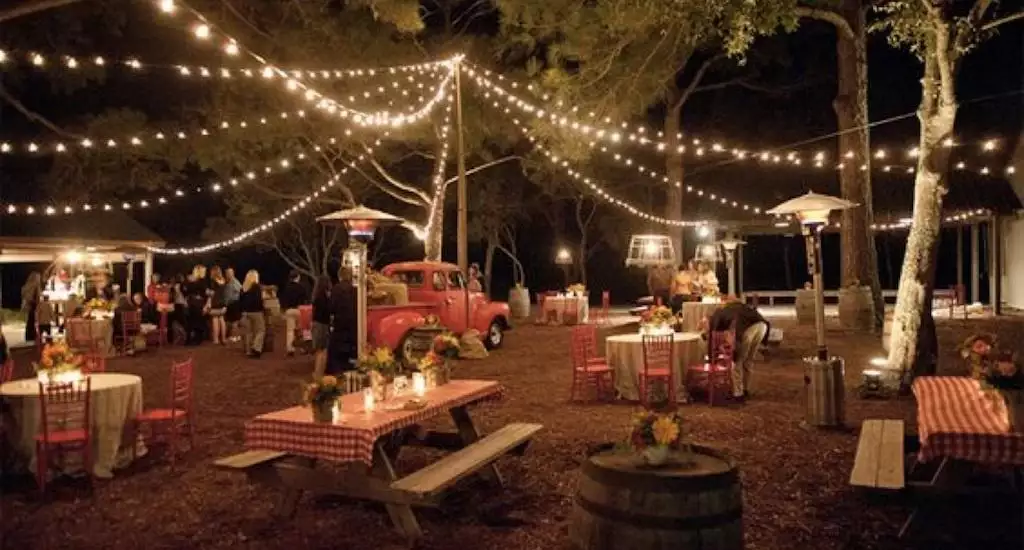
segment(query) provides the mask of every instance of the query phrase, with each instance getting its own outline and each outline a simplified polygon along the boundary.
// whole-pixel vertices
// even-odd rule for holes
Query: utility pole
[[[454,78],[456,110],[456,125],[457,141],[456,145],[458,185],[457,198],[457,256],[458,266],[464,277],[464,299],[466,330],[471,326],[469,301],[468,280],[468,213],[467,184],[465,164],[465,156],[461,90],[461,56],[454,61]]]

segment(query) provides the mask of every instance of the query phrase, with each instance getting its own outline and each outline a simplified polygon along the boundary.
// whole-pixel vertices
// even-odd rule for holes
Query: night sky
[[[760,93],[737,87],[699,94],[686,104],[683,117],[684,132],[760,149],[781,147],[835,132],[836,124],[831,105],[835,89],[834,35],[830,27],[810,21],[793,34],[773,37],[754,46],[780,52],[780,63],[763,74],[774,81],[810,83],[782,95]],[[1021,132],[1024,41],[1020,22],[1007,26],[968,57],[958,78],[958,135],[973,141],[999,137],[1003,161],[991,165],[1001,169]],[[33,93],[20,95],[27,105],[56,121],[68,120],[104,106],[133,106],[160,120],[172,120],[198,85],[172,76],[118,77],[115,73],[104,84],[86,87],[69,96],[53,96],[48,80],[36,74],[18,86]],[[794,168],[759,168],[756,163],[741,166],[703,167],[693,179],[703,186],[741,199],[749,195],[781,201],[806,190],[829,192],[837,187],[835,171]],[[148,60],[215,65],[205,52],[192,47],[180,29],[159,24],[150,6],[128,1],[123,15],[130,23],[121,36],[97,36],[97,44],[84,51],[103,51],[114,57],[143,53]],[[870,111],[873,122],[914,112],[919,101],[921,66],[909,53],[888,46],[883,36],[872,36],[870,43]],[[792,286],[800,286],[806,278],[801,238],[764,237],[749,239],[745,280],[748,288],[784,288],[787,264]],[[214,201],[195,199],[147,212],[138,219],[173,244],[198,244],[207,216],[219,215],[223,208]],[[521,228],[519,244],[531,291],[561,286],[561,272],[553,264],[554,246],[551,229],[535,222]],[[617,251],[604,247],[590,263],[591,289],[609,288],[620,301],[643,294],[643,273],[622,268],[628,235],[623,234]],[[33,179],[46,164],[16,156],[0,156],[0,202],[40,201],[46,198]],[[202,262],[260,268],[268,282],[280,282],[287,268],[273,254],[241,249],[202,257]],[[0,141],[54,138],[48,131],[0,101]],[[893,288],[900,269],[905,233],[884,234],[878,239],[879,265],[883,287]],[[872,145],[907,148],[916,142],[917,120],[912,116],[871,130]],[[4,307],[17,307],[18,288],[31,266],[4,266],[2,275]],[[414,258],[416,246],[402,229],[385,236],[385,259]],[[952,230],[945,230],[937,286],[950,286],[955,274]],[[908,196],[913,177],[874,177],[876,195]],[[826,287],[838,285],[838,237],[825,238]],[[455,260],[454,191],[448,203],[444,259]],[[495,267],[495,296],[504,297],[510,284],[511,266],[499,255]],[[157,272],[183,271],[190,259],[158,259]],[[826,139],[797,149],[804,153],[821,149],[835,159],[836,140]],[[1004,185],[1000,178],[960,178],[954,186]],[[889,213],[909,212],[909,204],[893,198]],[[54,52],[44,43],[18,45],[49,54]],[[471,261],[483,262],[483,250],[471,245]],[[603,208],[599,215],[623,215],[610,208]],[[646,206],[644,197],[630,197],[639,206]],[[657,128],[657,117],[652,117],[648,126]],[[601,177],[628,177],[603,172]],[[688,242],[688,256],[696,242]],[[18,79],[32,71],[20,71]]]

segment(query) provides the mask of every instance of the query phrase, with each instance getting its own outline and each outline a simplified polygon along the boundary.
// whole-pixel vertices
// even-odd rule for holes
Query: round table
[[[90,375],[90,408],[93,444],[94,476],[101,478],[111,478],[113,469],[127,466],[132,456],[130,443],[124,444],[126,435],[125,424],[142,411],[143,396],[142,381],[139,376],[117,373],[98,373]],[[16,380],[0,385],[0,396],[8,403],[11,420],[8,424],[7,438],[20,458],[26,460],[29,471],[35,472],[35,437],[38,432],[40,419],[39,384],[35,378]],[[138,455],[144,454],[145,450],[138,441]]]
[[[606,338],[606,354],[607,362],[614,372],[615,388],[620,397],[630,400],[639,400],[638,375],[643,369],[643,345],[642,336],[638,333],[610,336]],[[685,384],[686,369],[691,365],[698,364],[703,361],[705,345],[698,332],[684,332],[682,333],[673,333],[673,372],[676,394],[681,401],[688,399]]]
[[[588,322],[589,312],[588,296],[569,296],[561,295],[559,296],[551,296],[545,297],[543,306],[545,319],[553,317],[556,321],[556,324],[565,324],[564,313],[568,307],[571,310],[574,301],[577,314],[577,323],[582,324]]]
[[[699,331],[701,322],[712,315],[723,304],[719,303],[689,302],[684,302],[681,313],[682,317],[682,327],[684,331]]]

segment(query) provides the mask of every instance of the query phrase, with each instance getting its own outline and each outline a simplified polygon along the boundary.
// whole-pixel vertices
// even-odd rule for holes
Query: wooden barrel
[[[583,466],[570,520],[569,535],[573,546],[579,550],[730,550],[743,548],[742,515],[742,495],[738,468],[734,462],[714,449],[695,445],[692,465],[683,466],[670,464],[659,468],[645,466],[638,454],[612,450],[593,455]]]
[[[839,294],[838,309],[840,325],[843,329],[869,332],[874,330],[874,306],[870,286],[853,286],[840,289]]]
[[[530,299],[529,290],[524,287],[512,287],[509,292],[508,303],[512,319],[524,319],[530,317]]]
[[[815,294],[813,289],[797,289],[795,302],[797,323],[801,325],[807,324],[811,325],[815,325]]]

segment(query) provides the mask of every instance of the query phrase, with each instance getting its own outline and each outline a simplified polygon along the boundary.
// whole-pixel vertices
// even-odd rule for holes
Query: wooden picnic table
[[[458,481],[475,473],[499,487],[503,482],[494,461],[511,452],[522,452],[541,425],[512,423],[483,438],[469,415],[468,407],[482,401],[502,398],[503,388],[497,382],[480,380],[456,380],[427,391],[423,408],[408,410],[396,408],[411,397],[394,399],[392,403],[377,403],[374,411],[364,411],[362,393],[347,394],[340,399],[340,414],[330,423],[314,423],[309,407],[293,407],[260,415],[247,422],[245,429],[246,452],[217,460],[217,466],[246,472],[250,480],[283,490],[275,505],[276,513],[285,516],[293,515],[303,491],[339,495],[384,503],[396,530],[411,541],[423,536],[412,506],[438,506],[443,492]],[[429,446],[454,452],[415,472],[401,477],[393,465],[400,450],[405,445]],[[422,431],[418,424],[448,412],[458,429],[454,432]],[[316,469],[316,461],[347,464],[342,474]]]

